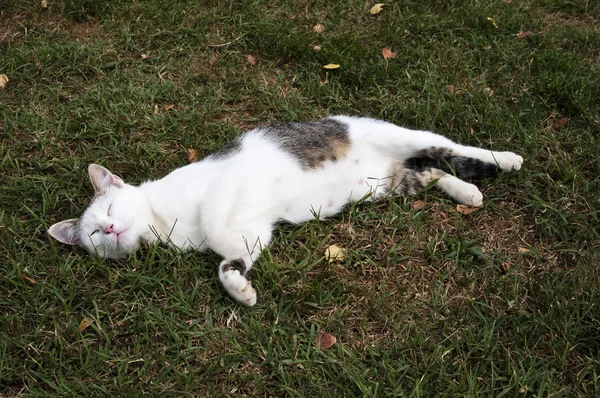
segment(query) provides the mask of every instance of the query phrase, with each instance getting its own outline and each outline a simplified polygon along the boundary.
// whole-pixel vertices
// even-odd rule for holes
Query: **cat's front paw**
[[[523,157],[519,155],[512,152],[500,152],[496,154],[496,160],[500,168],[505,171],[509,172],[513,170],[517,171],[521,168],[523,161]]]
[[[257,295],[255,289],[252,287],[251,282],[236,269],[230,269],[222,272],[220,275],[220,279],[224,287],[232,298],[241,303],[247,306],[255,306],[257,299]]]

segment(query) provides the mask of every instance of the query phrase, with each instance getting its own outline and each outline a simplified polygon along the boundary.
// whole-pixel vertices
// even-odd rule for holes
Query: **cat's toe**
[[[515,153],[509,152],[501,152],[499,157],[497,160],[500,167],[505,171],[509,172],[513,170],[517,171],[521,168],[523,161],[523,157]]]

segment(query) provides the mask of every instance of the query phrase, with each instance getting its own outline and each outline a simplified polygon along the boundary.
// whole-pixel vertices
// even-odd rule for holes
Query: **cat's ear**
[[[79,219],[75,219],[70,219],[59,222],[53,225],[48,229],[48,233],[54,238],[60,242],[71,245],[79,245],[79,236],[78,232],[79,228]]]
[[[110,186],[123,187],[125,184],[123,180],[119,177],[113,174],[107,169],[99,165],[95,164],[90,164],[88,168],[88,172],[96,195],[103,192]]]

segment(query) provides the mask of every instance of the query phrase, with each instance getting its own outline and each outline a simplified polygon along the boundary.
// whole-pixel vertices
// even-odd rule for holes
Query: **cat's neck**
[[[199,215],[199,211],[214,176],[213,167],[207,162],[198,162],[175,170],[161,179],[143,183],[139,187],[145,195],[152,211],[154,220],[150,227],[154,240],[159,239],[165,242],[171,240],[178,230],[188,230],[190,222],[197,223]]]

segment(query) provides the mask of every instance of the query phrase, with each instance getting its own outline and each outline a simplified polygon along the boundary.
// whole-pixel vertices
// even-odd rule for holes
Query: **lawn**
[[[392,1],[372,16],[372,3],[353,1],[96,1],[90,0],[6,1],[0,8],[0,73],[7,78],[0,97],[0,396],[266,396],[323,397],[460,396],[600,396],[600,23],[600,3],[592,1],[538,0]],[[259,295],[257,306],[248,309],[232,301],[218,283],[216,254],[182,252],[155,245],[123,261],[102,261],[52,240],[45,231],[55,221],[79,216],[93,193],[86,171],[88,163],[100,163],[133,184],[159,177],[189,162],[188,155],[207,156],[244,130],[278,121],[307,120],[338,113],[381,118],[407,127],[434,131],[466,144],[518,152],[526,159],[522,171],[479,182],[486,204],[474,214],[462,215],[448,198],[433,189],[408,199],[396,197],[348,206],[340,216],[299,225],[280,224],[273,242],[253,268],[251,280]],[[344,261],[328,262],[325,248],[334,244],[346,250]],[[329,349],[318,349],[313,342],[321,331],[338,338]],[[383,58],[384,47],[398,56]]]

